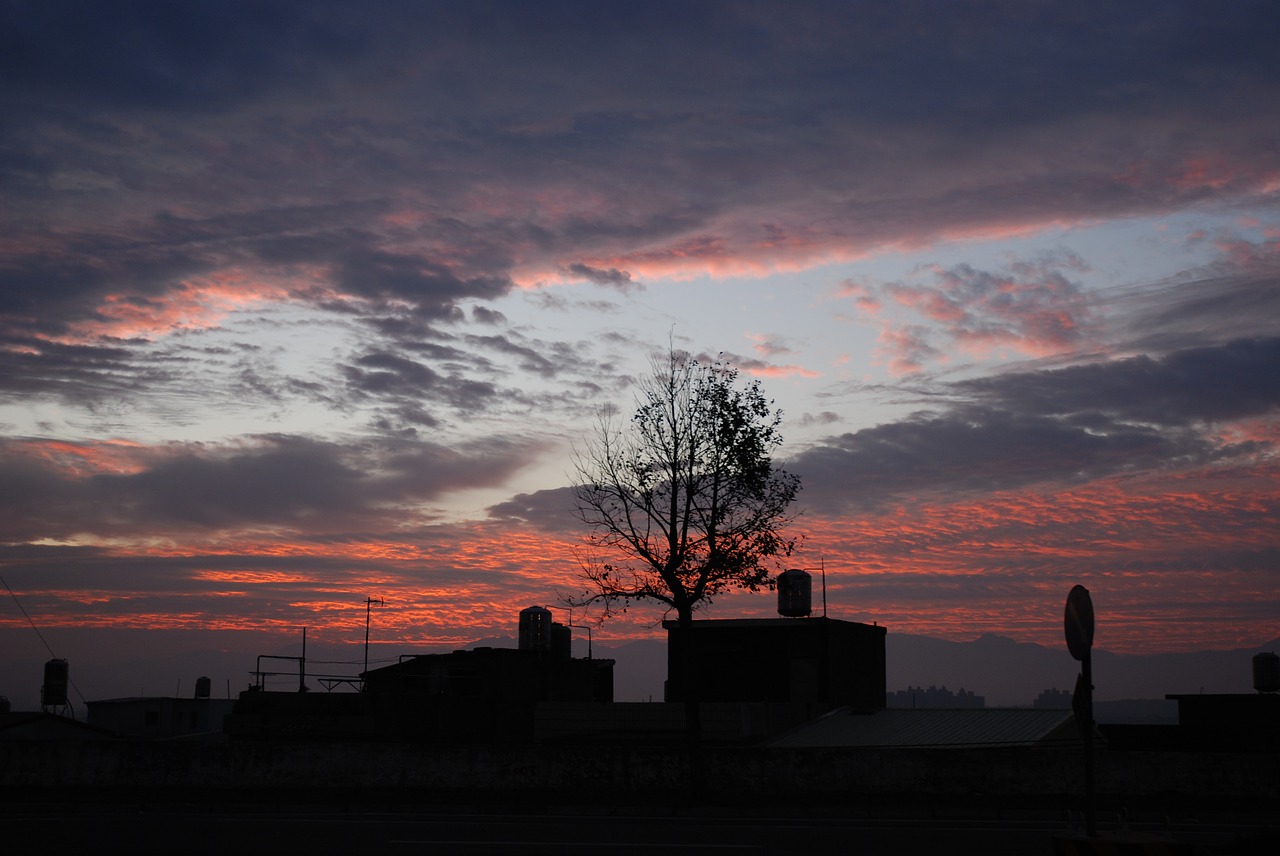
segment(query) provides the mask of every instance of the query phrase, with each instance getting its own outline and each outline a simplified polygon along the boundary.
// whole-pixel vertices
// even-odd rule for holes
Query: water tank
[[[550,651],[552,643],[552,615],[549,609],[539,606],[531,606],[521,611],[519,615],[519,639],[518,646],[520,650]]]
[[[791,569],[781,573],[777,579],[778,611],[782,617],[805,617],[811,615],[811,576],[803,570]]]
[[[69,663],[64,659],[51,659],[44,665],[44,682],[42,688],[41,702],[43,707],[59,707],[68,705]]]
[[[1273,652],[1257,653],[1252,659],[1253,669],[1253,685],[1255,690],[1259,692],[1275,692],[1280,691],[1280,656]]]
[[[198,699],[202,698],[206,699],[211,697],[211,682],[209,677],[202,676],[196,679],[194,697]]]

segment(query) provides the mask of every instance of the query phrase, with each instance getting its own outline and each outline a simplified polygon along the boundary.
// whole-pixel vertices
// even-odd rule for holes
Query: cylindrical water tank
[[[194,698],[209,698],[211,694],[211,682],[208,676],[202,676],[196,679]]]
[[[42,706],[49,707],[68,706],[69,662],[64,659],[52,659],[46,662],[44,669],[44,683],[42,687]]]
[[[782,617],[804,617],[811,614],[811,577],[806,571],[792,568],[781,573],[777,579],[778,611]]]
[[[1253,686],[1257,692],[1275,692],[1280,691],[1280,656],[1273,652],[1257,653],[1252,659],[1253,671]]]
[[[546,608],[539,606],[531,606],[521,611],[519,615],[519,639],[518,646],[520,650],[528,650],[547,651],[551,649],[552,639],[552,613]]]

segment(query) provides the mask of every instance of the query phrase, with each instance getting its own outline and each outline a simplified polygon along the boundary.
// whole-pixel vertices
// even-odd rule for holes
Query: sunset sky
[[[962,641],[985,633],[1062,646],[1062,602],[1077,582],[1093,592],[1100,648],[1131,653],[1248,647],[1280,636],[1280,3],[993,3],[67,2],[0,2],[0,573],[19,601],[0,591],[0,692],[12,695],[13,657],[47,657],[18,601],[60,658],[103,657],[145,628],[155,650],[218,629],[267,654],[303,625],[319,644],[363,644],[366,597],[384,598],[377,634],[405,650],[514,633],[516,612],[578,590],[568,455],[588,439],[601,406],[632,407],[632,381],[668,341],[701,357],[731,359],[784,409],[784,466],[801,476],[798,567],[826,569],[829,615]],[[597,641],[656,636],[656,605],[594,629]],[[718,600],[708,617],[771,616],[775,600],[764,594]]]

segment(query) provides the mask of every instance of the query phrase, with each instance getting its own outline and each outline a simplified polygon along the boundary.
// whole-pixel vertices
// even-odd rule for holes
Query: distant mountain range
[[[1073,690],[1080,666],[1064,648],[1056,649],[988,633],[970,642],[956,642],[924,636],[890,633],[886,638],[887,689],[894,691],[912,686],[966,689],[986,698],[986,706],[1028,706],[1045,689]],[[1094,698],[1100,703],[1139,699],[1164,699],[1167,694],[1223,693],[1252,693],[1252,655],[1261,651],[1280,651],[1280,637],[1253,649],[1146,655],[1124,655],[1096,649],[1093,658]],[[663,640],[644,640],[611,647],[595,644],[594,656],[615,658],[615,700],[622,701],[660,700],[666,672],[666,646]],[[574,653],[585,655],[585,645]]]

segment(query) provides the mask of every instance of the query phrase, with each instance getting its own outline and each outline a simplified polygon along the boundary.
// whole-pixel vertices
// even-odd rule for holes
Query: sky
[[[592,3],[536,2],[4,2],[0,6],[0,445],[0,692],[14,696],[30,662],[139,656],[195,643],[269,653],[295,646],[301,626],[314,643],[360,650],[371,597],[376,655],[513,634],[521,607],[559,604],[581,588],[569,472],[602,407],[632,408],[634,381],[668,345],[740,366],[784,411],[780,465],[802,477],[793,565],[824,574],[827,615],[960,641],[986,633],[1061,647],[1063,601],[1076,583],[1092,591],[1099,648],[1132,654],[1258,646],[1280,634],[1280,53],[1280,6],[1272,2],[1123,2]],[[660,637],[656,605],[594,627],[597,641]],[[776,603],[768,593],[720,598],[705,617],[772,616]]]

